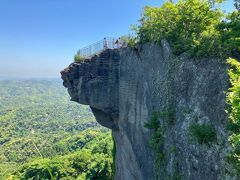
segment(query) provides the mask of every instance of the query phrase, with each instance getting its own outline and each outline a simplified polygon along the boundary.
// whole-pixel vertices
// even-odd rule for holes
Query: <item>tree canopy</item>
[[[112,179],[113,174],[112,169],[113,165],[112,154],[113,143],[111,133],[97,124],[89,107],[80,105],[70,101],[66,90],[62,85],[60,80],[4,80],[0,82],[0,149],[0,179],[78,179]]]
[[[192,0],[180,0],[175,4],[172,2],[166,2],[160,7],[145,7],[142,17],[139,22],[139,25],[135,26],[135,30],[140,43],[149,42],[153,42],[158,43],[165,39],[169,42],[172,47],[175,54],[177,55],[186,52],[194,57],[215,56],[225,57],[230,56],[239,56],[239,49],[240,45],[239,38],[240,38],[239,31],[239,11],[235,11],[226,16],[220,9],[213,7],[214,2],[222,3],[222,1]],[[238,10],[239,4],[237,0],[235,5]]]

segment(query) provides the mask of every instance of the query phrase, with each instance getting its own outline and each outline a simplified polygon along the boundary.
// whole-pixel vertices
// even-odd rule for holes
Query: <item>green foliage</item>
[[[232,151],[229,156],[230,161],[234,166],[236,170],[238,175],[240,175],[240,62],[234,59],[229,58],[228,60],[228,64],[230,65],[228,73],[229,74],[231,86],[227,94],[227,102],[229,105],[228,111],[229,119],[229,129],[231,133],[229,140],[232,146]]]
[[[54,179],[74,179],[78,178],[83,177],[87,179],[112,179],[113,175],[112,168],[113,164],[112,153],[113,144],[111,140],[111,136],[110,132],[104,132],[93,130],[87,130],[80,133],[79,136],[82,137],[83,141],[75,150],[71,149],[71,151],[65,152],[61,152],[65,155],[57,155],[51,159],[47,158],[42,158],[34,159],[20,167],[13,175],[16,179],[29,179],[33,178],[40,179],[51,179],[51,173]],[[71,147],[71,144],[66,143],[66,147]],[[70,139],[68,136],[67,140],[62,140],[66,142]],[[73,140],[68,143],[75,143]]]
[[[86,61],[86,57],[82,57],[81,55],[77,54],[74,56],[74,62],[75,62],[79,63],[84,61],[85,59]]]
[[[212,56],[217,55],[217,53],[220,49],[219,45],[220,39],[220,34],[215,27],[219,24],[221,19],[223,15],[220,10],[211,8],[211,4],[207,1],[201,0],[181,0],[175,4],[171,2],[166,2],[160,7],[145,7],[143,15],[141,21],[140,19],[141,24],[137,28],[137,34],[139,38],[140,42],[155,42],[159,43],[161,40],[165,39],[169,41],[172,46],[176,56],[184,52],[187,52],[195,56]]]
[[[240,12],[239,10],[231,13],[227,16],[226,20],[225,20],[218,25],[218,30],[220,31],[221,35],[221,42],[223,54],[226,56],[224,57],[233,57],[239,59],[240,59],[240,17]]]
[[[54,158],[52,160],[48,159],[37,159],[32,162],[25,164],[19,171],[14,174],[15,178],[20,179],[33,179],[31,178],[37,179],[64,179],[68,180],[72,179],[76,179],[81,177],[85,177],[87,179],[112,179],[112,173],[111,169],[112,159],[106,155],[97,153],[93,154],[88,150],[81,150],[83,151],[76,152],[72,154]],[[49,175],[48,168],[53,176],[53,178]]]
[[[191,137],[192,137],[200,144],[208,144],[217,140],[216,130],[215,129],[212,125],[208,123],[209,124],[201,124],[203,125],[196,124],[192,124],[189,129],[189,130]]]
[[[173,123],[175,119],[174,114],[174,110],[170,109],[166,110],[160,111],[153,112],[153,113],[150,118],[150,120],[146,123],[145,124],[145,128],[146,128],[150,129],[152,134],[151,135],[150,141],[150,145],[153,150],[155,157],[155,163],[158,168],[163,162],[164,160],[163,144],[164,146],[164,132],[160,125],[159,118],[161,118],[171,124]]]
[[[57,179],[85,179],[90,176],[96,179],[98,177],[111,179],[112,175],[112,152],[113,144],[110,132],[96,123],[89,107],[80,105],[69,101],[69,97],[60,80],[2,80],[0,83],[0,160],[0,179],[51,179],[51,174]],[[81,168],[85,169],[86,162],[87,164],[87,170],[81,170]]]
[[[165,121],[166,119],[169,124],[170,125],[172,125],[174,123],[175,119],[175,111],[172,109],[169,109],[159,112],[159,117],[163,118]]]
[[[62,138],[70,137],[73,135],[90,127],[95,128],[99,128],[89,108],[85,106],[81,106],[69,101],[68,95],[66,91],[62,86],[60,81],[53,80],[51,81],[35,81],[30,80],[26,81],[0,81],[1,106],[0,117],[0,154],[4,157],[5,161],[10,162],[22,163],[26,162],[28,158],[39,156],[32,144],[33,140],[43,154],[47,157],[55,156],[58,152],[56,145]]]
[[[230,136],[229,140],[230,144],[231,142],[232,150],[230,154],[228,154],[227,158],[228,162],[230,162],[233,166],[235,168],[236,172],[237,175],[240,176],[240,134],[238,133],[234,133]]]
[[[161,114],[161,112],[154,112],[151,117],[149,121],[146,124],[145,122],[145,127],[151,130],[152,132],[151,138],[150,141],[150,145],[153,150],[155,157],[155,163],[158,168],[164,160],[164,153],[162,151],[164,142],[163,131],[161,127],[158,119]]]
[[[134,47],[137,43],[138,42],[136,37],[130,35],[128,36],[122,36],[121,39],[122,42],[126,43],[126,45],[130,47]]]
[[[235,3],[234,4],[235,8],[239,11],[240,11],[240,0],[234,0]]]
[[[230,123],[232,124],[232,129],[229,129],[235,133],[240,133],[240,92],[240,62],[237,61],[237,60],[230,58],[227,61],[230,66],[228,72],[230,79],[231,86],[227,95],[227,101],[230,106],[229,110],[228,111]]]
[[[239,0],[235,0],[236,11],[232,12],[224,18],[225,15],[218,9],[214,8],[214,4],[224,2],[221,0],[180,0],[175,4],[172,2],[166,2],[160,7],[145,7],[143,15],[140,21],[140,25],[133,28],[136,32],[139,43],[152,42],[160,43],[164,38],[168,41],[172,47],[175,54],[179,55],[185,51],[193,57],[202,57],[217,56],[225,58],[232,57],[239,59],[240,57],[240,11],[240,4]]]
[[[116,143],[113,137],[112,136],[113,143],[112,156],[113,160],[112,169],[113,174],[115,174],[116,169],[115,164],[116,166]]]
[[[159,120],[158,122],[159,112],[154,112],[151,117],[149,121],[146,123],[145,124],[145,128],[147,128],[151,130],[155,130],[154,131],[158,130],[158,129],[160,125]]]

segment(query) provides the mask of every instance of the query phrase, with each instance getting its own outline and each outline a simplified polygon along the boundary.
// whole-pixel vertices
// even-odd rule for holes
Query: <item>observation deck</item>
[[[97,54],[101,52],[106,49],[118,49],[122,47],[126,46],[127,43],[119,38],[114,38],[106,37],[104,39],[89,45],[82,48],[77,51],[77,55],[80,55],[82,57],[90,57],[95,54]]]

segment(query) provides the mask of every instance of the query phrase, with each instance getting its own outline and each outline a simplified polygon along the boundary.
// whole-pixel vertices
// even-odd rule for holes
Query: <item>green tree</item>
[[[145,7],[143,15],[140,21],[140,25],[136,28],[138,37],[140,42],[155,42],[159,43],[160,41],[164,39],[168,40],[173,48],[174,52],[178,55],[184,52],[187,52],[195,56],[213,56],[218,55],[220,48],[220,33],[216,29],[216,25],[218,25],[221,20],[223,16],[222,12],[218,9],[211,8],[211,4],[207,1],[201,0],[181,0],[175,4],[171,2],[166,2],[160,7]]]
[[[240,61],[240,8],[240,1],[238,0],[236,0],[235,3],[236,10],[227,15],[226,19],[219,24],[218,27],[219,30],[221,34],[221,43],[223,52],[226,58],[228,56],[239,59]]]
[[[228,72],[229,74],[231,86],[227,95],[227,101],[229,105],[228,111],[229,117],[229,126],[230,134],[229,140],[232,146],[232,151],[229,157],[230,162],[233,163],[234,166],[238,175],[240,175],[240,64],[237,60],[229,58],[228,61],[230,67]]]

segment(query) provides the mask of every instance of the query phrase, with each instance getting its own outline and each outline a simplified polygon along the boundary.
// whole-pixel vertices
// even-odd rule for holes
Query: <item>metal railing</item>
[[[106,49],[117,49],[123,46],[124,43],[122,42],[117,38],[111,38],[107,37],[109,38],[104,38],[103,40],[99,41],[88,46],[84,47],[77,51],[77,54],[81,56],[82,57],[89,57],[93,55],[101,52]]]

